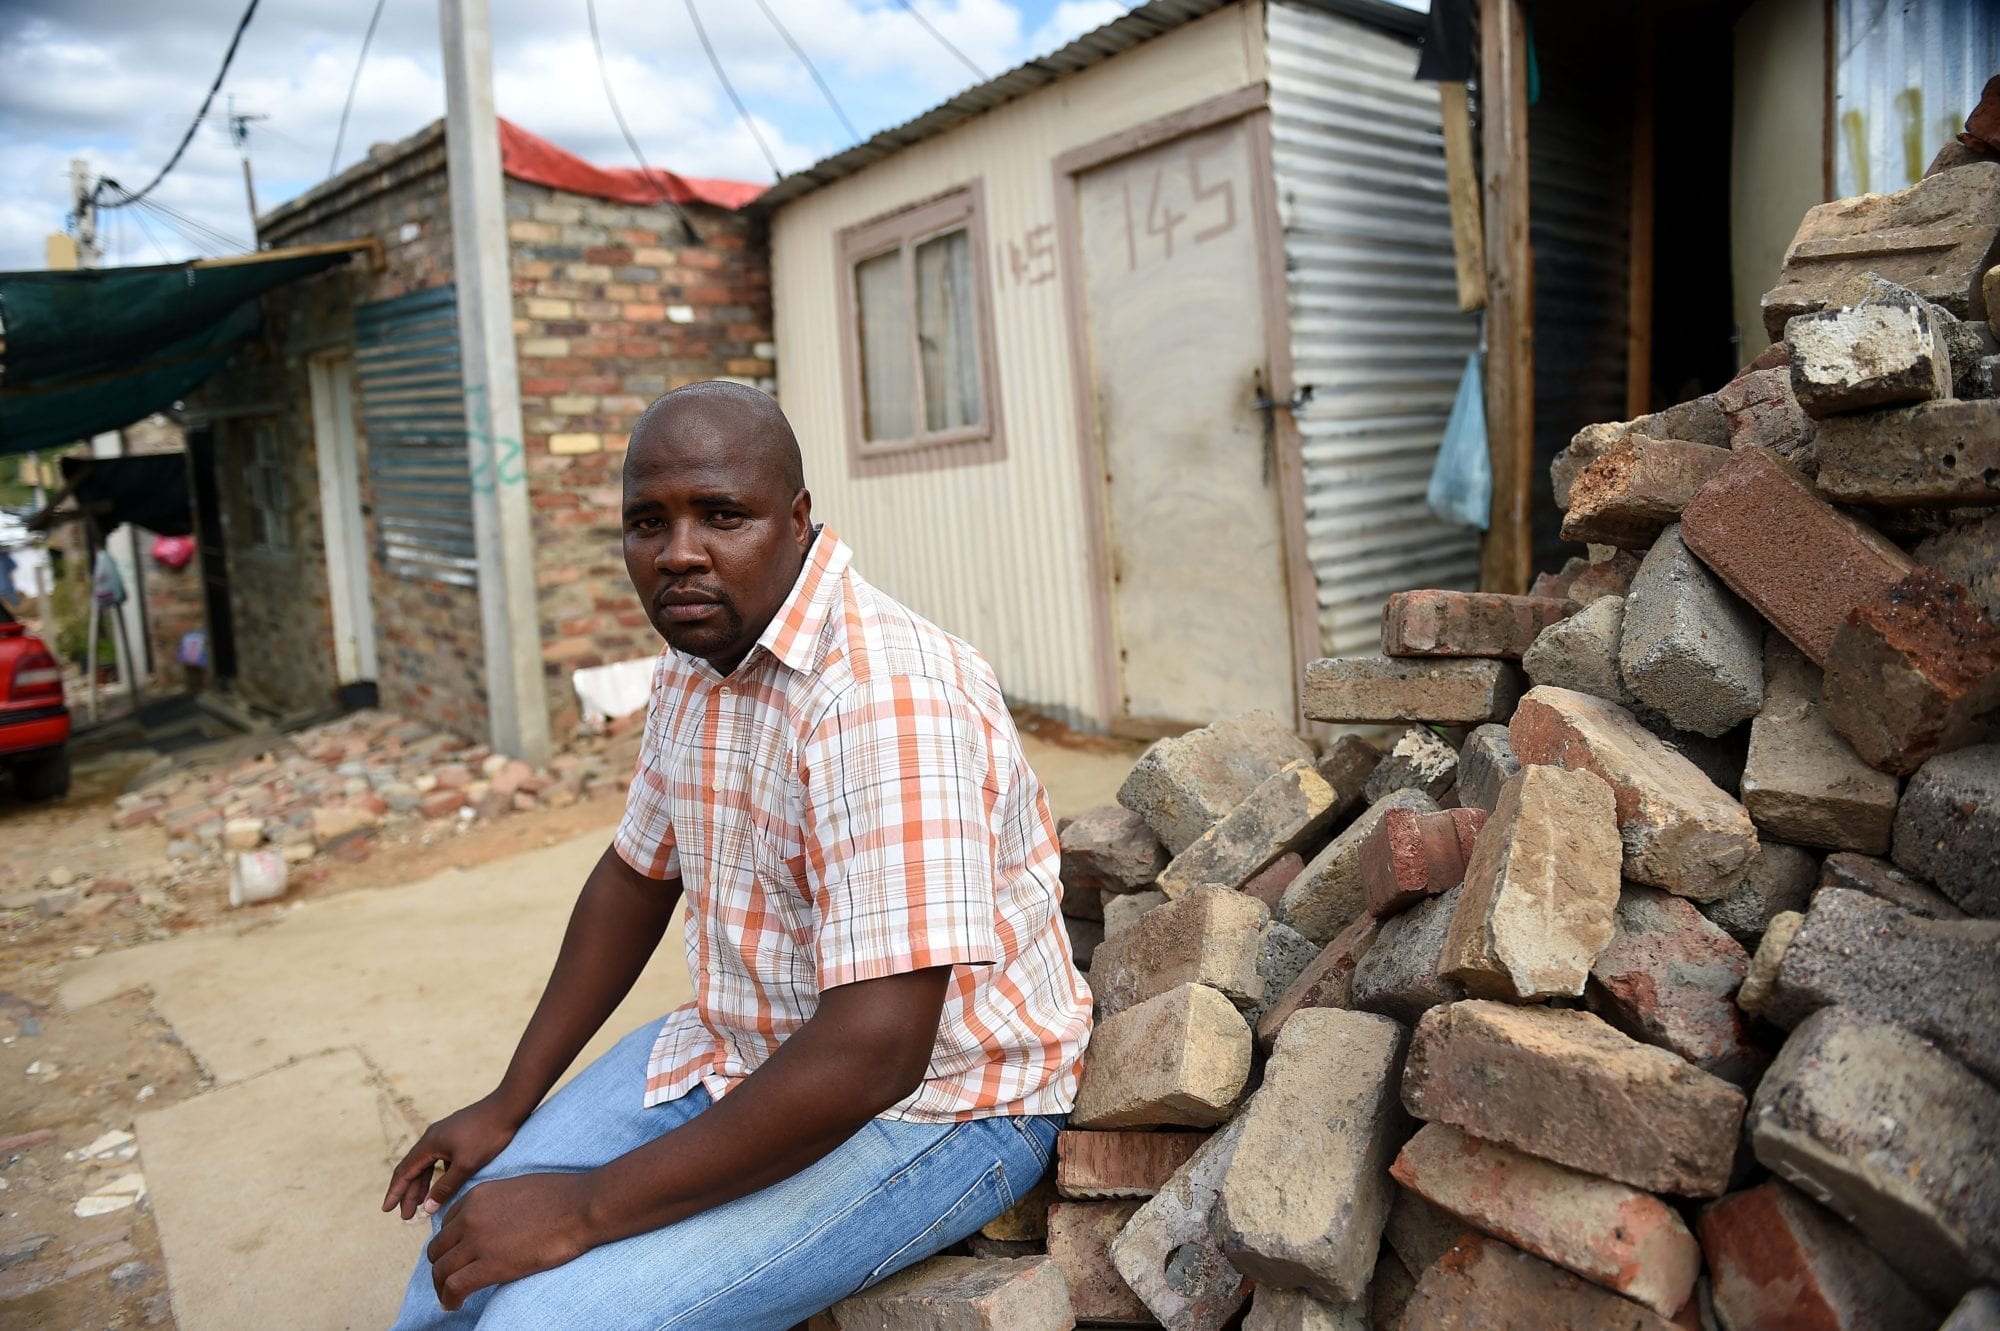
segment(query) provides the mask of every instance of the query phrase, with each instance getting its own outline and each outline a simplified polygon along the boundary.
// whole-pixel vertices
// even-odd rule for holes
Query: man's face
[[[727,425],[700,410],[664,413],[633,439],[624,474],[623,550],[629,576],[653,625],[676,650],[707,659],[719,673],[729,674],[750,651],[793,587],[812,537],[809,493],[790,490],[780,468],[771,464],[762,448],[732,446]]]

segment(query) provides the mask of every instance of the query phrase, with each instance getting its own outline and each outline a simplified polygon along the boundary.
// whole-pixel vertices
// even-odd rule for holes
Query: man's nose
[[[690,521],[670,524],[667,540],[662,543],[655,567],[674,573],[685,573],[705,570],[709,565],[706,549],[701,540],[699,525]]]

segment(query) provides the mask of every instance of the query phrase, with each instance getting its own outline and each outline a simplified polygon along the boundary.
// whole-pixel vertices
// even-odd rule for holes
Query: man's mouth
[[[690,622],[700,620],[722,611],[722,603],[719,599],[697,593],[678,591],[662,592],[656,599],[656,605],[662,617],[675,622]]]

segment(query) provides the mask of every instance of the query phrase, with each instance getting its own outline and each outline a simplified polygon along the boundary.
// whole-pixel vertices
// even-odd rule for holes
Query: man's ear
[[[801,489],[792,502],[791,515],[794,526],[795,540],[802,553],[809,547],[812,537],[811,496],[809,490]]]

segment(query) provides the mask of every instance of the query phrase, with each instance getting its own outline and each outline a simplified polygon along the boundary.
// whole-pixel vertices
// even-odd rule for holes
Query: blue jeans
[[[1046,1171],[1062,1116],[1002,1117],[941,1124],[875,1119],[827,1156],[793,1177],[675,1224],[593,1249],[568,1264],[473,1294],[458,1312],[445,1312],[436,1300],[428,1257],[420,1257],[393,1330],[478,1328],[497,1331],[694,1331],[784,1331],[847,1296],[967,1236],[1013,1205]],[[676,1101],[644,1109],[641,1094],[657,1022],[626,1037],[537,1109],[506,1149],[467,1185],[536,1172],[585,1172],[670,1132],[707,1108],[710,1097],[698,1086]],[[433,1233],[449,1209],[433,1219]]]

